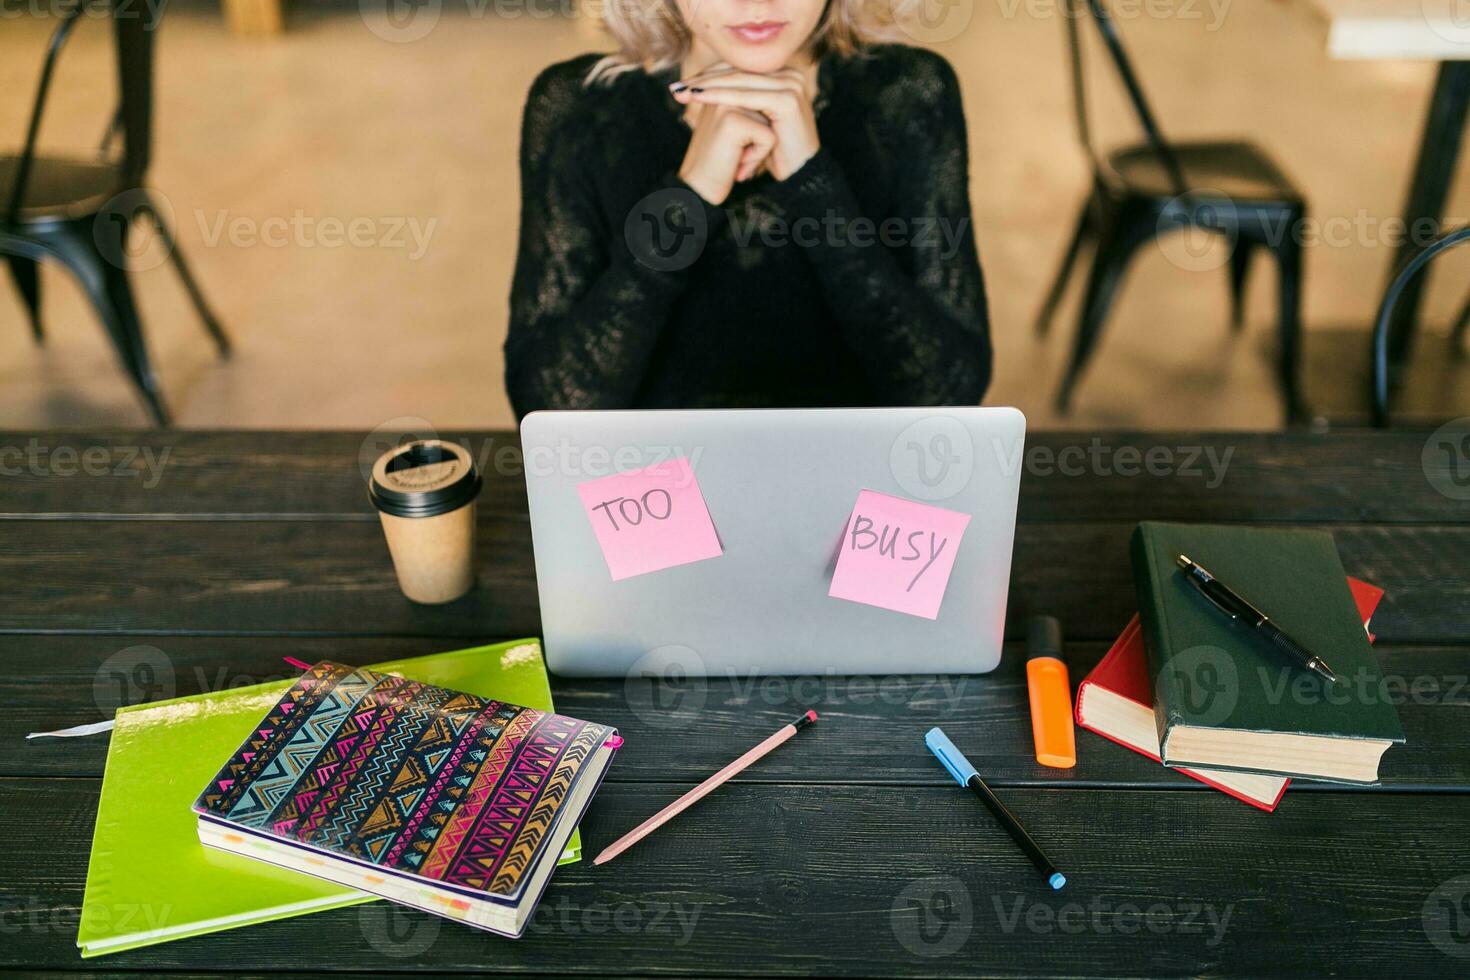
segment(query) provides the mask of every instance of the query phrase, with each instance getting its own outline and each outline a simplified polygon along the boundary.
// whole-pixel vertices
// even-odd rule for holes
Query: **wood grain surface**
[[[398,437],[393,433],[0,433],[0,840],[0,969],[25,973],[354,974],[498,972],[541,975],[1166,976],[1452,976],[1470,966],[1470,501],[1442,491],[1455,476],[1421,433],[1037,433],[1028,438],[1007,633],[1019,639],[1027,615],[1049,612],[1064,621],[1074,687],[1135,610],[1125,542],[1138,519],[1169,519],[1319,527],[1333,533],[1347,570],[1388,590],[1374,622],[1387,697],[1396,703],[1409,741],[1386,755],[1378,788],[1295,783],[1274,815],[1260,812],[1083,731],[1075,770],[1049,770],[1033,760],[1020,644],[989,675],[868,677],[724,677],[671,682],[552,679],[558,709],[618,726],[628,741],[582,828],[593,852],[808,706],[823,720],[616,862],[560,869],[525,939],[512,942],[380,902],[83,961],[73,947],[107,737],[25,740],[25,733],[103,720],[119,705],[293,676],[283,657],[365,663],[538,634],[539,616],[518,444],[512,433],[454,433],[482,462],[477,586],[465,600],[432,609],[402,599],[365,489],[361,466]],[[942,724],[1070,876],[1064,893],[1047,892],[1019,851],[922,748],[922,731]],[[115,909],[166,922],[169,909]]]

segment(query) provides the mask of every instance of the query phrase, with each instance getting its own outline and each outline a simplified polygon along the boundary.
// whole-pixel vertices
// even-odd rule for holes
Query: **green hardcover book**
[[[84,958],[377,899],[373,896],[248,858],[205,848],[199,840],[193,804],[201,787],[213,776],[292,682],[285,680],[119,709],[110,743],[77,938]],[[374,670],[539,709],[553,710],[550,691],[538,641],[519,641],[370,665]],[[572,835],[560,863],[580,859],[580,837]]]
[[[1405,739],[1395,709],[1384,695],[1381,672],[1350,591],[1331,535],[1321,531],[1194,525],[1144,522],[1135,531],[1131,547],[1145,646],[1155,681],[1155,712],[1162,758],[1165,765],[1228,769],[1352,783],[1376,783],[1382,753]],[[1253,629],[1227,618],[1191,585],[1175,561],[1182,554],[1205,567],[1311,652],[1322,657],[1339,679],[1332,684],[1292,662]]]

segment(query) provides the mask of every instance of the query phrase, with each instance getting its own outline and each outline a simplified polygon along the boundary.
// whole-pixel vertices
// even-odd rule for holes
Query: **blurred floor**
[[[233,362],[219,363],[167,267],[145,270],[135,277],[152,349],[179,425],[202,427],[371,427],[400,416],[424,418],[440,427],[509,425],[501,356],[517,219],[516,132],[525,90],[542,65],[606,44],[586,17],[494,17],[496,5],[450,1],[432,31],[410,41],[359,15],[357,7],[294,9],[289,33],[278,39],[237,39],[226,34],[217,10],[176,3],[159,41],[157,136],[152,181],[171,202],[183,246],[238,346]],[[964,87],[972,150],[972,196],[992,305],[998,372],[987,403],[1019,405],[1037,427],[1272,428],[1280,421],[1273,374],[1275,275],[1264,260],[1254,271],[1246,333],[1233,339],[1228,330],[1223,248],[1189,256],[1172,245],[1145,249],[1129,276],[1070,418],[1056,418],[1049,404],[1071,337],[1077,290],[1073,288],[1048,339],[1037,341],[1030,324],[1089,179],[1073,136],[1061,24],[1053,3],[974,0],[967,27],[937,47],[954,62]],[[1429,64],[1332,62],[1324,53],[1324,29],[1302,0],[1273,3],[1163,5],[1180,15],[1120,22],[1167,132],[1176,137],[1244,134],[1268,147],[1306,190],[1322,236],[1307,257],[1308,398],[1334,420],[1363,417],[1366,327],[1380,296],[1390,255],[1379,225],[1401,209],[1433,69]],[[54,266],[45,272],[47,346],[35,348],[9,280],[0,278],[0,425],[10,428],[145,425],[145,418],[78,290]],[[1405,403],[1437,415],[1470,414],[1470,367],[1444,355],[1443,331],[1464,297],[1470,254],[1444,258],[1426,304],[1427,335]],[[91,147],[102,130],[98,94],[112,91],[110,48],[95,22],[75,38],[63,64],[43,140],[52,149]],[[0,146],[18,146],[49,22],[22,15],[5,21],[0,43]],[[1100,132],[1134,138],[1119,98],[1101,106]],[[1470,203],[1458,186],[1448,212],[1463,222]]]

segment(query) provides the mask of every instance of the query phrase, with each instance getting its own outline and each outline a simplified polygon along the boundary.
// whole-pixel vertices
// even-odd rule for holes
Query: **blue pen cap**
[[[977,771],[940,728],[936,726],[930,729],[925,736],[925,744],[961,786],[968,786],[969,778],[978,775]]]

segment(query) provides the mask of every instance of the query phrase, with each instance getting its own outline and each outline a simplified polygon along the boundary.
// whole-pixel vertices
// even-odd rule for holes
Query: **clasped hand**
[[[722,63],[670,86],[675,100],[691,108],[686,117],[693,127],[693,135],[678,176],[711,205],[723,204],[736,182],[746,181],[766,169],[777,181],[787,179],[819,150],[811,86],[804,72],[790,67],[768,74],[745,73]]]

